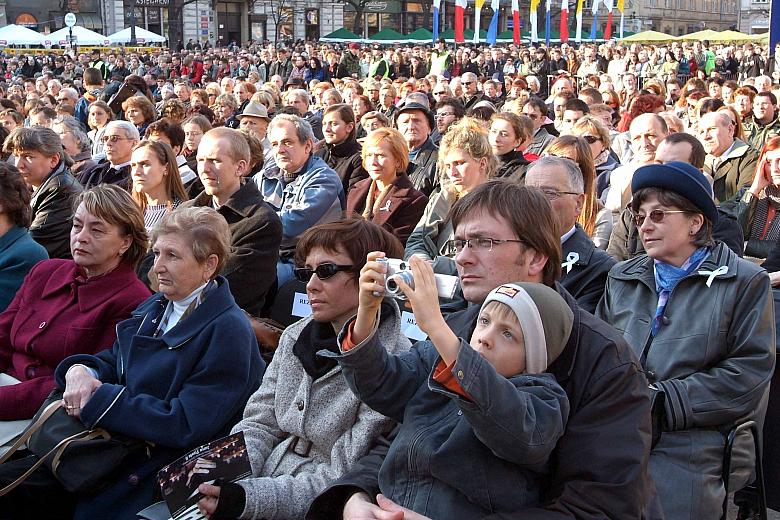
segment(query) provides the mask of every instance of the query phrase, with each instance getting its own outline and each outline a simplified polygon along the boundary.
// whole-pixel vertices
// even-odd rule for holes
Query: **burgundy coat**
[[[408,238],[422,216],[428,201],[428,197],[414,187],[408,176],[404,173],[397,178],[380,209],[373,217],[372,222],[383,227],[394,234],[404,246]],[[349,191],[347,202],[347,211],[362,214],[365,208],[366,198],[371,185],[372,179],[368,178],[356,183]]]
[[[92,354],[112,346],[115,340],[116,323],[130,317],[131,312],[150,295],[149,290],[140,282],[131,268],[124,263],[104,276],[87,279],[83,271],[71,260],[54,259],[38,262],[28,274],[10,305],[0,316],[0,371],[20,380],[20,384],[0,387],[0,420],[31,419],[55,385],[53,374],[57,366],[65,357],[79,353]]]

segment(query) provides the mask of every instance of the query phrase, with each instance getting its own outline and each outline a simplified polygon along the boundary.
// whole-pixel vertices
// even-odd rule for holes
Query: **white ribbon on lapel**
[[[706,287],[710,287],[714,279],[719,276],[724,275],[728,273],[728,265],[724,265],[719,267],[713,271],[702,270],[698,271],[698,274],[704,276],[708,276],[706,283]]]
[[[579,254],[576,252],[568,252],[565,263],[562,263],[561,268],[566,270],[566,275],[570,272],[576,263],[580,258]]]

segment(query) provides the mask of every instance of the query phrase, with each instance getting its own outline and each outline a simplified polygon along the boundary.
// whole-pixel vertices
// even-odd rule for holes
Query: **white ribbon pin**
[[[719,276],[724,275],[728,273],[728,268],[727,264],[719,267],[715,271],[710,271],[704,270],[698,271],[698,274],[704,276],[708,276],[706,283],[706,287],[710,287],[714,279]]]
[[[391,201],[392,200],[387,200],[383,207],[380,208],[380,211],[390,211]]]
[[[576,252],[568,252],[565,263],[562,263],[561,268],[566,270],[566,275],[570,272],[576,263],[580,258],[579,254]]]

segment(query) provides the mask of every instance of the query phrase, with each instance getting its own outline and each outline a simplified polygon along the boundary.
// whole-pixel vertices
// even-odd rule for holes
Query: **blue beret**
[[[673,161],[665,164],[654,164],[643,166],[637,169],[633,176],[631,186],[632,194],[643,188],[653,187],[674,192],[685,198],[698,208],[705,217],[714,225],[718,219],[718,212],[713,197],[712,187],[702,172],[690,164],[679,161]]]

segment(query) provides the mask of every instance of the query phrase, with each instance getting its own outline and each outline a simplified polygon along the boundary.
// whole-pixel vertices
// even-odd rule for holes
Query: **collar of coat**
[[[135,281],[136,277],[131,267],[125,262],[121,262],[115,269],[104,275],[91,278],[86,278],[84,271],[71,260],[49,260],[60,262],[59,266],[50,273],[47,281],[41,293],[41,298],[45,299],[61,291],[72,291],[80,312],[85,313],[99,306],[122,291]]]
[[[725,162],[730,159],[744,156],[750,149],[750,146],[743,141],[737,138],[731,146],[726,150],[724,154],[719,157],[713,156],[711,153],[706,156],[705,164],[712,166],[713,162],[716,158],[720,159],[721,166]]]
[[[228,311],[235,306],[235,301],[229,290],[226,279],[220,275],[215,278],[217,287],[209,291],[206,297],[208,304],[197,306],[186,319],[179,322],[165,333],[157,338],[171,348],[180,347],[207,327],[218,316]],[[161,319],[167,305],[168,301],[161,293],[157,293],[144,302],[132,313],[131,318],[120,323],[119,327],[131,329],[133,332],[148,336],[152,335],[157,326],[156,320]]]
[[[241,187],[221,206],[219,211],[229,210],[244,218],[248,218],[255,213],[257,206],[263,202],[263,198],[258,189],[256,183],[251,180],[242,182]],[[212,196],[203,191],[192,201],[192,205],[197,206],[202,206],[213,207],[212,200]]]
[[[725,265],[728,267],[728,271],[717,276],[717,280],[729,279],[737,276],[739,269],[739,258],[722,242],[717,242],[710,254],[702,263],[698,269],[685,278],[691,278],[698,277],[704,285],[712,272]],[[620,263],[611,271],[609,276],[616,279],[625,281],[638,280],[648,286],[651,290],[655,291],[654,262],[647,254],[642,254],[630,260]]]

